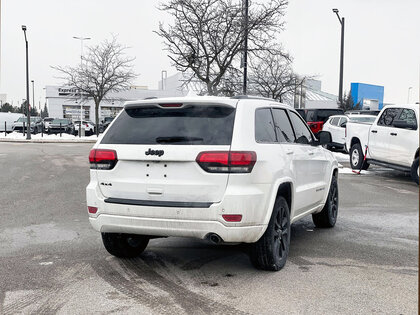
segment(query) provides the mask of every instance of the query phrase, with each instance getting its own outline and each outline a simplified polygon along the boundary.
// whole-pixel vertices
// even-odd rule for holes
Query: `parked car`
[[[36,134],[42,130],[42,121],[41,117],[30,117],[30,129],[32,134]],[[27,118],[28,117],[25,116],[21,117],[16,121],[12,124],[12,131],[21,132],[23,132],[23,129],[25,125],[25,130],[26,132],[27,124]]]
[[[95,126],[93,122],[84,120],[83,122],[82,120],[82,127],[83,127],[85,131],[85,135],[90,135],[94,134],[95,128]],[[78,135],[80,126],[80,120],[76,120],[75,122],[74,120],[74,135]]]
[[[17,121],[20,117],[24,117],[24,115],[19,113],[1,112],[0,113],[0,132],[12,132],[13,127],[13,123]]]
[[[344,115],[344,111],[340,109],[305,109],[305,114],[304,118],[306,121],[312,132],[313,132],[316,136],[318,132],[322,130],[323,125],[325,121],[327,121],[330,116],[335,115]]]
[[[43,124],[44,132],[47,132],[48,128],[48,127],[50,124],[54,119],[55,118],[47,117],[43,119]]]
[[[143,252],[151,238],[172,236],[193,237],[210,240],[215,243],[251,243],[251,261],[258,268],[268,270],[278,270],[283,267],[288,256],[292,223],[311,213],[316,227],[332,227],[336,224],[338,209],[338,164],[332,153],[320,146],[330,142],[332,136],[327,132],[320,132],[318,141],[314,136],[301,116],[289,106],[274,101],[247,97],[220,98],[216,97],[186,97],[180,98],[156,99],[128,102],[112,124],[94,146],[89,155],[90,167],[90,182],[86,190],[89,219],[94,229],[101,232],[104,245],[108,252],[118,257],[135,257]]]
[[[359,122],[367,124],[372,124],[377,117],[370,115],[352,115],[348,116],[344,115],[334,115],[329,118],[324,124],[322,130],[330,132],[332,137],[332,143],[326,146],[329,149],[333,148],[340,149],[344,149],[345,145],[346,137],[346,126],[348,121],[355,122]]]
[[[52,134],[63,133],[73,134],[74,132],[74,126],[71,120],[69,119],[64,118],[62,119],[54,119],[49,125],[47,131],[48,134]]]
[[[114,119],[116,117],[106,117],[103,119],[102,126],[102,132],[104,132],[108,127]]]
[[[377,117],[372,125],[368,125],[359,123],[348,122],[346,128],[347,129],[346,146],[349,150],[351,167],[356,170],[368,168],[370,164],[376,164],[410,172],[413,179],[418,185],[419,181],[419,105],[393,105],[391,106],[386,106]]]
[[[344,114],[348,115],[370,115],[377,116],[380,112],[380,110],[352,110],[344,112],[346,113]]]

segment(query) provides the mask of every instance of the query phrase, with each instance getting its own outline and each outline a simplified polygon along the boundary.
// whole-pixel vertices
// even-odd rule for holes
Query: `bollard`
[[[62,123],[60,121],[60,137],[62,137],[62,129],[61,131],[62,127]]]
[[[23,136],[25,136],[25,120],[23,123]]]
[[[7,136],[6,124],[6,120],[4,124],[5,126],[5,136]]]
[[[45,127],[44,122],[42,122],[41,131],[41,137],[43,137],[43,133],[44,127]]]

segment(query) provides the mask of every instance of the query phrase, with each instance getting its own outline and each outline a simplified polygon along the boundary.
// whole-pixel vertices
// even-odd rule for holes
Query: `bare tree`
[[[308,77],[300,76],[293,72],[291,58],[284,54],[276,54],[264,53],[250,62],[250,68],[251,72],[250,77],[250,90],[254,93],[261,96],[275,99],[281,102],[283,102],[286,95],[294,93],[299,86],[301,86]]]
[[[125,52],[127,48],[118,43],[115,36],[110,40],[106,40],[95,46],[89,47],[86,57],[82,57],[82,63],[75,67],[63,67],[57,66],[52,68],[58,70],[62,75],[61,79],[65,79],[66,85],[79,91],[81,94],[93,99],[95,103],[95,110],[96,126],[99,126],[99,107],[101,102],[109,92],[117,92],[129,89],[136,75],[133,71],[132,61],[136,58],[126,57]],[[96,134],[98,135],[99,128],[96,128]]]
[[[265,4],[254,2],[249,9],[249,21],[246,29],[243,23],[243,8],[240,0],[169,0],[167,4],[160,4],[160,9],[172,15],[174,23],[166,27],[161,23],[156,33],[163,38],[170,59],[178,71],[190,74],[187,82],[193,80],[200,80],[205,86],[208,94],[215,95],[226,93],[225,88],[231,84],[224,82],[227,73],[237,73],[243,48],[245,30],[248,30],[248,50],[250,54],[263,51],[274,51],[276,46],[272,42],[277,31],[283,30],[283,17],[288,1],[284,0],[270,0]]]

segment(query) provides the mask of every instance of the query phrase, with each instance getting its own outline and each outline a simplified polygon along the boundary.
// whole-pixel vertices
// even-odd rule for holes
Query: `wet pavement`
[[[84,191],[89,179],[88,154],[92,144],[46,144],[0,143],[0,314],[48,314],[113,313],[136,314],[276,314],[417,314],[418,288],[418,188],[406,173],[372,166],[366,174],[339,174],[340,204],[337,226],[332,229],[316,229],[309,217],[293,224],[289,259],[284,269],[275,273],[255,270],[249,262],[246,245],[215,245],[200,240],[179,238],[153,239],[140,259],[118,259],[109,255],[103,247],[99,234],[90,227],[87,217]]]

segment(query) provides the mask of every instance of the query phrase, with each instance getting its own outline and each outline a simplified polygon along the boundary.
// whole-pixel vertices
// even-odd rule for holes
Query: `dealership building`
[[[95,121],[95,104],[93,99],[89,98],[84,93],[80,94],[78,90],[62,86],[45,86],[46,100],[46,104],[49,117],[58,118],[68,118],[74,120],[79,120],[81,112],[84,120],[88,120]],[[188,90],[179,87],[179,73],[173,76],[166,78],[159,82],[159,89],[153,90],[143,86],[133,86],[128,90],[115,93],[109,93],[104,100],[100,103],[99,116],[100,121],[107,117],[115,117],[122,109],[125,102],[128,101],[140,100],[152,97],[169,97],[184,96],[188,94]]]
[[[186,76],[181,73],[177,73],[171,76],[163,78],[158,83],[159,89],[149,89],[144,86],[133,86],[128,90],[116,93],[111,93],[101,102],[99,111],[100,121],[107,117],[115,117],[121,110],[126,101],[142,100],[146,98],[155,97],[173,97],[199,94],[203,89],[203,85],[197,82],[185,84],[186,80]],[[95,121],[95,105],[92,99],[74,89],[61,86],[46,86],[46,103],[49,117],[58,118],[68,118],[74,120],[79,120],[81,112],[84,120],[88,120]],[[288,93],[282,101],[296,108],[337,108],[338,104],[336,95],[322,91],[321,86],[321,81],[317,80],[309,79],[293,92]],[[362,104],[364,109],[381,109],[383,106],[384,87],[380,86],[358,83],[351,83],[351,94],[355,104],[359,103]]]

